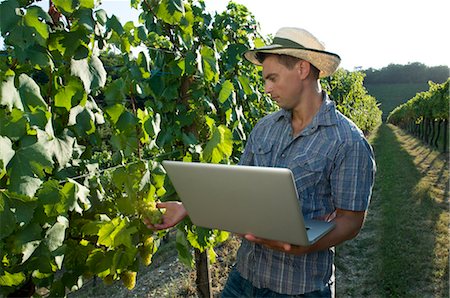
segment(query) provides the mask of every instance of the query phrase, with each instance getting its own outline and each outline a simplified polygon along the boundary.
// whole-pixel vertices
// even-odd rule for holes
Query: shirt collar
[[[322,90],[323,100],[322,105],[310,124],[310,126],[314,127],[323,126],[331,126],[337,124],[336,108],[335,103],[331,100],[326,92]],[[281,109],[278,114],[273,120],[278,121],[283,118],[290,122],[291,120],[292,114],[291,110]]]

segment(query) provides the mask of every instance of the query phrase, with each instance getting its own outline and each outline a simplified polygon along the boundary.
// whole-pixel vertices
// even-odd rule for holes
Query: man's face
[[[271,55],[266,58],[262,64],[263,68],[262,72],[265,85],[265,92],[269,94],[277,103],[281,108],[288,109],[293,109],[299,102],[301,87],[301,79],[299,75],[298,66],[291,69],[280,63],[275,55]]]

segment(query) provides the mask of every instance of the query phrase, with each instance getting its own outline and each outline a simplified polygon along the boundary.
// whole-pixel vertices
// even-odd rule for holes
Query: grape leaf
[[[57,218],[57,222],[50,228],[46,231],[46,243],[50,251],[52,252],[59,248],[63,243],[65,238],[65,230],[69,227],[69,223],[68,219],[63,216],[58,216]]]
[[[12,274],[7,271],[3,271],[4,273],[4,275],[0,275],[0,286],[4,286],[8,287],[17,286],[21,284],[25,281],[26,277],[24,273],[22,272],[14,273]]]
[[[6,137],[0,136],[0,148],[2,149],[0,152],[0,178],[2,178],[6,173],[6,168],[8,164],[12,158],[14,156],[15,152],[12,148],[12,143],[10,139]]]
[[[20,20],[20,16],[16,14],[16,10],[19,6],[19,3],[15,0],[11,0],[7,1],[3,1],[0,4],[1,17],[0,20],[0,26],[2,33],[3,37],[12,27],[13,29]]]
[[[44,172],[51,172],[53,164],[52,158],[48,151],[42,143],[37,142],[31,145],[19,148],[8,165],[8,171],[10,175],[10,184],[8,188],[10,191],[29,196],[29,197],[33,197],[36,191],[42,183],[42,178],[44,178]]]
[[[231,131],[224,125],[220,125],[219,127],[214,127],[211,138],[207,142],[203,152],[203,158],[206,162],[218,163],[224,159],[230,157],[232,153],[233,147],[233,140]]]
[[[71,74],[80,78],[83,83],[85,89],[87,93],[90,93],[91,91],[104,86],[106,81],[106,72],[100,59],[96,56],[91,56],[93,57],[78,60],[72,59],[70,68]]]
[[[202,68],[205,79],[210,82],[217,82],[219,76],[217,62],[215,56],[215,51],[211,48],[207,46],[202,46],[201,50],[200,51],[201,54]]]
[[[219,94],[219,102],[223,104],[230,96],[234,90],[234,87],[230,80],[226,80],[222,85],[222,87]]]
[[[10,110],[15,107],[16,108],[23,111],[24,108],[18,91],[14,84],[14,76],[8,76],[5,80],[1,82],[0,89],[0,105],[4,105],[8,107]]]
[[[42,107],[47,108],[47,105],[41,95],[39,86],[37,84],[32,78],[25,74],[21,74],[19,77],[19,86],[18,90],[20,95],[21,100],[26,111],[32,111],[32,108],[39,106]]]
[[[11,211],[5,196],[0,192],[0,240],[1,240],[10,235],[15,230],[16,220],[12,211]]]

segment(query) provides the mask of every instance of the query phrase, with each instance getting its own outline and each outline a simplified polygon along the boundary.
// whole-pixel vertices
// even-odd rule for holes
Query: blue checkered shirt
[[[280,167],[290,168],[293,172],[303,214],[306,219],[321,218],[334,212],[336,208],[357,211],[362,211],[368,209],[375,173],[375,163],[372,149],[361,132],[353,122],[336,110],[335,105],[324,92],[321,108],[312,121],[298,136],[292,137],[291,112],[286,110],[280,110],[263,118],[256,125],[251,133],[240,161],[241,165]],[[240,274],[258,288],[267,288],[279,293],[291,295],[301,294],[319,290],[331,281],[333,272],[334,248],[299,256],[271,250],[243,239],[238,253],[236,267]]]

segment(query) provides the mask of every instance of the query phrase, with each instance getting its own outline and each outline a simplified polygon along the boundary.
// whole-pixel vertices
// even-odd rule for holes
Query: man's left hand
[[[266,239],[257,237],[251,234],[245,234],[244,237],[247,240],[261,245],[266,247],[267,248],[287,253],[294,254],[298,255],[307,253],[309,251],[308,247],[295,245],[289,243],[273,240]]]

